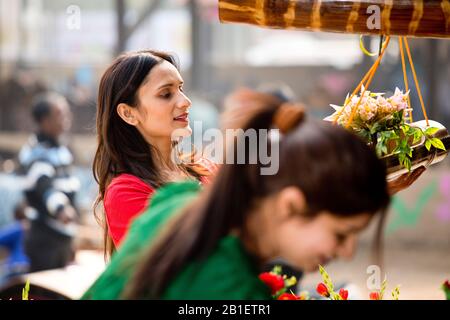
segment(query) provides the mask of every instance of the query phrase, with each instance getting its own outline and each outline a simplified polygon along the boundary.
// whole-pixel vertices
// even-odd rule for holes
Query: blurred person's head
[[[102,201],[107,186],[113,177],[122,173],[128,173],[136,176],[155,188],[159,187],[170,180],[170,170],[181,169],[189,175],[198,177],[197,171],[186,164],[175,164],[167,157],[179,141],[173,141],[173,134],[178,133],[180,138],[191,134],[188,115],[191,102],[183,91],[183,80],[179,72],[175,57],[167,53],[149,50],[121,54],[107,69],[102,76],[99,87],[96,121],[98,144],[93,166],[94,176],[99,185],[99,196],[97,200],[97,204]],[[105,233],[109,248],[111,243],[106,226]]]
[[[336,258],[350,258],[354,253],[358,234],[365,229],[377,212],[384,212],[390,200],[386,180],[386,170],[373,151],[359,138],[342,128],[322,121],[305,118],[303,109],[295,105],[283,102],[276,97],[247,90],[242,92],[246,97],[235,96],[236,101],[245,100],[250,108],[241,110],[238,122],[244,130],[277,128],[282,132],[279,141],[279,171],[273,175],[261,175],[262,163],[248,164],[223,164],[214,181],[197,201],[186,208],[160,236],[141,261],[134,276],[125,293],[127,298],[136,298],[144,296],[158,297],[168,283],[188,263],[208,256],[222,237],[231,234],[237,235],[250,255],[262,264],[277,258],[282,258],[292,266],[307,271],[316,270],[319,264],[324,264]],[[245,159],[249,159],[250,141],[244,137],[246,155]],[[232,146],[236,157],[238,143]],[[379,242],[381,228],[376,235]]]
[[[72,114],[70,110],[69,104],[64,96],[53,92],[48,92],[39,95],[35,98],[32,104],[32,115],[34,120],[38,127],[39,132],[56,139],[62,135],[62,134],[70,129],[72,122]]]
[[[296,98],[295,94],[291,88],[285,84],[273,83],[266,83],[261,85],[255,90],[246,87],[242,87],[235,90],[226,95],[223,102],[223,111],[220,118],[220,125],[222,130],[242,128],[242,120],[246,120],[249,113],[251,113],[254,109],[258,110],[260,104],[252,98],[256,97],[254,95],[259,93],[277,100],[280,103],[285,103],[289,102],[294,103]]]
[[[296,101],[296,95],[292,88],[286,84],[285,83],[275,82],[267,82],[269,83],[264,83],[258,86],[257,90],[255,91],[274,96],[284,103],[285,102],[291,102]]]

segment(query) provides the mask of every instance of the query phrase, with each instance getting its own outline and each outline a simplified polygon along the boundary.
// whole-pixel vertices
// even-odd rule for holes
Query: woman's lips
[[[184,114],[178,116],[172,119],[176,121],[187,122],[189,121],[188,117],[188,113],[184,113]]]

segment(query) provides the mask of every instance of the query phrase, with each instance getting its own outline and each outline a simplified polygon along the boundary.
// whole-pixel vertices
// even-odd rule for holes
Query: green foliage
[[[397,88],[393,96],[389,98],[384,98],[382,93],[373,93],[361,87],[361,96],[354,96],[351,100],[348,95],[343,106],[330,105],[336,110],[334,114],[324,119],[344,126],[359,136],[375,149],[378,156],[381,157],[392,154],[397,156],[399,164],[410,171],[412,166],[413,150],[414,146],[423,141],[428,151],[432,148],[445,150],[445,147],[441,140],[435,136],[439,128],[430,127],[424,130],[407,123],[405,119],[412,110],[407,102],[409,92],[405,93]]]
[[[437,128],[431,127],[425,130],[425,131],[420,128],[414,127],[404,122],[402,118],[396,113],[394,115],[394,121],[387,119],[382,120],[384,123],[375,123],[370,130],[371,135],[375,137],[376,141],[372,141],[375,145],[375,149],[378,156],[381,157],[392,153],[393,154],[397,155],[400,164],[410,171],[411,169],[413,153],[413,146],[420,142],[423,139],[425,139],[425,146],[429,152],[432,146],[437,149],[445,150],[445,146],[440,139],[433,136],[439,129]],[[361,134],[360,136],[364,138]]]
[[[341,296],[337,293],[334,290],[334,286],[331,279],[329,275],[324,268],[320,265],[319,266],[319,271],[322,277],[323,281],[323,282],[327,288],[330,295],[330,299],[333,300],[342,300]]]
[[[29,280],[27,280],[25,286],[22,291],[22,300],[29,300],[29,291],[30,287]]]
[[[383,300],[384,294],[386,290],[387,284],[387,279],[385,276],[385,279],[383,281],[381,285],[380,294],[380,300]]]
[[[392,299],[395,300],[399,300],[400,290],[400,286],[397,286],[393,289],[392,294]]]
[[[446,280],[442,285],[441,287],[445,294],[446,298],[446,300],[450,300],[450,284],[449,280]]]

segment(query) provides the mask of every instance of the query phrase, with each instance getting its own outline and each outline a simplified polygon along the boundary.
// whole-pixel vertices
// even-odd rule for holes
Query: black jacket
[[[26,176],[25,197],[30,208],[28,216],[30,217],[34,224],[47,227],[61,235],[72,237],[76,231],[76,225],[75,221],[67,224],[63,224],[57,220],[58,215],[65,206],[70,205],[75,208],[75,195],[79,188],[80,184],[79,180],[71,173],[71,168],[73,161],[73,157],[68,148],[54,139],[43,134],[37,134],[30,137],[29,141],[21,150],[19,154],[19,160],[22,171]]]

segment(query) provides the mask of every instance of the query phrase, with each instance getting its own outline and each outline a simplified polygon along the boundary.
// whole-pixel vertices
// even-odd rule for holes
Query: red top
[[[104,200],[104,205],[109,232],[116,247],[119,246],[132,220],[146,208],[148,207],[151,196],[155,190],[136,176],[129,174],[120,174],[112,180],[106,189]],[[199,162],[206,170],[212,174],[216,171],[217,165],[206,159],[201,159]],[[201,183],[206,185],[209,181],[209,177],[201,177]]]

